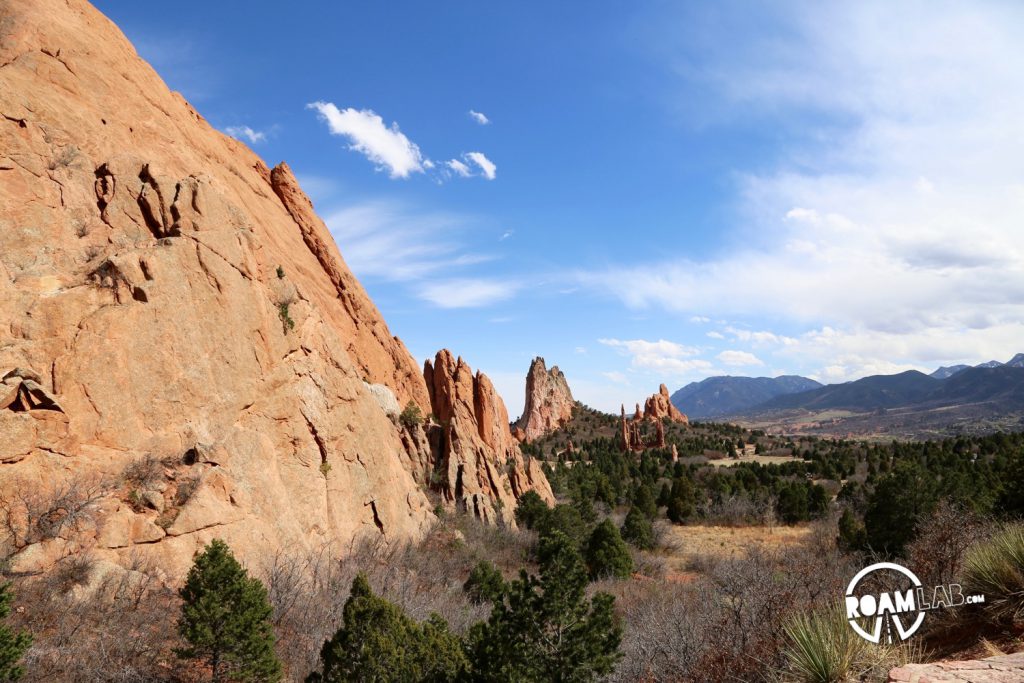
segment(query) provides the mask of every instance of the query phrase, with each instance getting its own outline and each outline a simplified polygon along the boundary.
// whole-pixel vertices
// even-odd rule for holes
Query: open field
[[[780,464],[788,462],[802,461],[802,458],[791,456],[756,455],[748,456],[747,455],[734,458],[708,459],[708,464],[720,467],[727,467],[734,466],[740,463],[751,463],[756,462],[763,465],[774,464]]]
[[[734,527],[701,525],[690,525],[684,526],[672,525],[665,530],[666,536],[665,543],[672,549],[666,556],[670,572],[685,577],[691,575],[694,562],[702,557],[725,558],[742,556],[755,547],[768,549],[794,545],[805,541],[811,533],[811,526],[776,526],[772,529],[762,526]]]

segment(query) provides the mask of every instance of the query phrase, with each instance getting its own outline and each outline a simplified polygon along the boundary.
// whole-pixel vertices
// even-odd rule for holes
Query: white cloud
[[[459,160],[455,159],[451,159],[445,163],[447,167],[461,177],[470,177],[472,173],[471,169],[466,164]]]
[[[516,282],[481,278],[460,278],[426,283],[422,285],[418,292],[419,297],[439,307],[448,309],[485,307],[512,298],[520,287]]]
[[[705,316],[694,315],[690,317],[690,322],[696,324],[705,324],[710,323],[711,319]]]
[[[239,140],[247,140],[252,144],[257,144],[266,141],[267,137],[266,132],[255,130],[248,126],[229,126],[223,130],[230,136]]]
[[[602,289],[635,309],[660,308],[688,317],[716,302],[715,316],[778,320],[802,335],[730,330],[737,340],[778,347],[778,352],[820,367],[823,377],[850,377],[874,371],[1013,355],[1019,349],[1024,322],[1024,252],[1020,240],[1024,195],[1019,177],[1024,148],[1019,122],[1024,119],[1024,92],[1018,78],[1024,67],[1024,45],[1016,28],[1024,23],[1024,6],[1011,3],[944,4],[940,12],[927,3],[863,3],[773,5],[781,30],[760,32],[739,48],[713,52],[709,67],[685,72],[721,99],[732,116],[752,118],[761,125],[800,120],[805,137],[790,136],[775,168],[739,177],[736,211],[745,218],[720,256],[702,260],[669,259],[660,263],[629,264],[581,275],[581,283]]]
[[[733,366],[764,366],[763,362],[753,354],[748,352],[736,350],[726,350],[718,354],[717,358],[726,365]]]
[[[509,229],[511,230],[506,230],[501,236],[498,241],[503,241],[513,236],[515,232],[516,231]]]
[[[491,161],[481,152],[467,152],[464,156],[478,166],[484,176],[489,180],[494,180],[496,176],[496,165]]]
[[[625,374],[621,372],[617,371],[609,371],[607,372],[603,372],[600,374],[615,383],[618,384],[628,385],[629,381]]]
[[[577,346],[574,350],[575,353],[584,355],[588,353],[588,351],[586,347],[581,346]]]
[[[719,332],[715,331],[710,331],[706,333],[707,337],[714,339],[720,340],[724,340],[725,336]]]
[[[407,138],[399,129],[397,123],[387,126],[381,117],[371,110],[357,110],[350,107],[340,111],[333,103],[318,101],[307,105],[307,107],[316,110],[320,118],[326,122],[332,134],[346,137],[351,141],[350,149],[360,152],[380,168],[386,168],[391,178],[407,178],[412,173],[420,173],[424,171],[425,161],[418,146]]]
[[[489,118],[484,114],[480,112],[475,111],[471,109],[468,114],[474,121],[481,125],[486,125],[490,123]]]
[[[708,361],[691,357],[700,353],[698,349],[662,339],[657,341],[649,341],[641,339],[625,340],[603,338],[597,340],[600,344],[614,348],[631,358],[631,367],[675,376],[708,369],[712,366]]]
[[[435,212],[416,211],[401,204],[384,202],[364,202],[327,214],[325,220],[349,266],[358,277],[397,281],[414,281],[428,277],[440,272],[492,260],[490,255],[466,252],[457,235],[468,228],[468,219],[459,215]]]

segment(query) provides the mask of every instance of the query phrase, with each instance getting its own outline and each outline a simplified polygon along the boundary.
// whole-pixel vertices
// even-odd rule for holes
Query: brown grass
[[[670,549],[665,556],[671,573],[684,574],[707,563],[708,558],[715,560],[743,557],[753,548],[764,550],[783,550],[810,540],[812,527],[808,526],[776,526],[772,529],[763,526],[733,527],[700,525],[678,526],[674,525],[665,529],[666,543]]]

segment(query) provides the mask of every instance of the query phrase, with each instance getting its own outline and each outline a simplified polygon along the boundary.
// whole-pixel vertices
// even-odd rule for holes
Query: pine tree
[[[585,557],[591,579],[597,579],[609,577],[628,578],[633,568],[632,558],[627,547],[614,523],[610,519],[606,519],[595,527],[587,541],[585,551]]]
[[[642,513],[652,520],[657,516],[657,503],[649,487],[642,483],[637,486],[632,500],[634,508],[638,508]]]
[[[621,628],[614,614],[614,597],[600,592],[591,600],[586,599],[587,574],[576,544],[561,532],[556,531],[541,541],[540,579],[523,571],[519,579],[511,583],[504,599],[495,604],[488,622],[475,625],[470,632],[468,649],[473,664],[472,680],[479,681],[537,683],[584,683],[609,674],[620,656]]]
[[[373,593],[365,575],[360,573],[353,582],[350,595],[343,609],[343,625],[330,640],[326,641],[321,651],[322,672],[315,672],[307,678],[307,682],[342,683],[357,681],[368,683],[437,683],[459,680],[467,673],[468,664],[460,639],[449,631],[447,623],[435,613],[421,626],[407,616],[400,607]]]
[[[29,633],[22,631],[15,633],[5,624],[0,624],[0,680],[7,681],[19,680],[23,674],[23,669],[19,664],[19,662],[32,643],[32,637]],[[10,589],[11,583],[0,584],[0,619],[4,619],[10,614],[13,595]]]
[[[628,513],[624,521],[621,531],[622,538],[629,543],[640,549],[649,550],[654,547],[654,535],[653,526],[650,519],[636,507],[632,507]]]
[[[535,528],[549,512],[550,508],[536,492],[531,490],[524,493],[518,500],[515,512],[515,518],[517,523],[529,529]]]
[[[212,669],[212,680],[217,683],[225,681],[279,681],[282,675],[281,664],[274,651],[274,636],[270,622],[272,611],[266,589],[258,579],[249,577],[247,572],[235,559],[226,543],[216,538],[197,556],[179,593],[183,603],[177,631],[189,645],[177,651],[180,657],[204,662]]]
[[[482,604],[486,602],[494,602],[501,598],[506,586],[504,578],[500,571],[491,562],[483,560],[472,569],[468,578],[462,587],[473,604]]]

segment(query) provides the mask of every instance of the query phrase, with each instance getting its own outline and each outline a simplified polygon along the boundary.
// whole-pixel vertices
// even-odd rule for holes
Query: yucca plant
[[[1024,622],[1024,524],[1006,525],[987,540],[980,542],[968,551],[964,564],[964,589],[966,594],[985,595],[984,612],[994,622]]]
[[[808,683],[836,683],[851,679],[863,659],[868,644],[855,633],[838,609],[831,609],[822,613],[799,614],[784,627],[790,643],[785,652],[792,672],[798,680]]]

